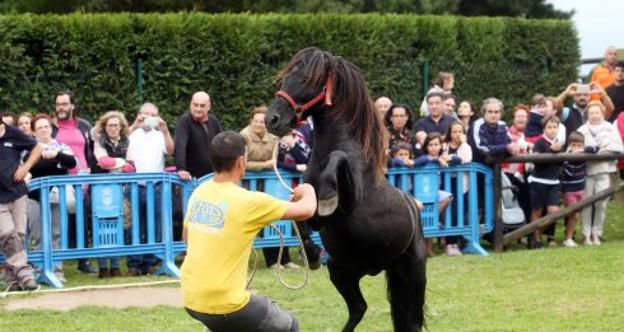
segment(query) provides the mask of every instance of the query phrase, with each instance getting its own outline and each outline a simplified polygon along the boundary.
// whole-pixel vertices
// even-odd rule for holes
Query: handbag
[[[65,185],[65,190],[66,196],[65,194],[67,210],[70,214],[75,214],[75,207],[76,203],[75,198],[75,191],[73,185]],[[59,204],[60,198],[59,188],[55,186],[51,190],[49,194],[49,202],[53,204]]]

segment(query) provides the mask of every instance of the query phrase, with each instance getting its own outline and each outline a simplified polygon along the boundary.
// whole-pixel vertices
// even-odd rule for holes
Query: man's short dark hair
[[[614,67],[619,67],[623,69],[624,71],[624,60],[620,60],[618,61],[617,61]]]
[[[434,97],[438,97],[441,99],[439,100],[444,100],[445,94],[440,92],[433,91],[433,92],[428,93],[426,97],[426,100],[428,103],[429,99],[430,99]]]
[[[457,102],[457,97],[454,95],[450,93],[445,93],[447,94],[443,94],[442,100],[445,101],[449,99],[452,99]]]
[[[67,90],[65,91],[61,91],[57,93],[56,94],[53,100],[54,103],[56,103],[57,98],[60,96],[64,95],[68,95],[70,100],[70,103],[75,105],[75,97],[72,91]]]
[[[237,159],[241,156],[244,156],[246,152],[245,148],[246,142],[243,136],[233,131],[225,131],[216,135],[212,141],[211,146],[211,160],[213,167],[216,172],[226,172],[233,169]]]

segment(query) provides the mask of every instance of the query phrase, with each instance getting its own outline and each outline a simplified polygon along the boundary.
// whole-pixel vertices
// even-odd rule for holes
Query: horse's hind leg
[[[426,257],[423,249],[417,249],[416,245],[424,246],[421,238],[418,242],[416,235],[407,251],[401,255],[387,271],[388,297],[391,307],[391,313],[395,332],[420,332],[424,323],[424,308],[426,281]]]
[[[363,275],[363,274],[347,268],[334,261],[330,258],[328,262],[328,267],[330,274],[330,279],[345,301],[348,307],[349,317],[347,322],[342,329],[343,332],[352,332],[361,320],[367,308],[366,302],[362,294],[359,286],[359,282]]]

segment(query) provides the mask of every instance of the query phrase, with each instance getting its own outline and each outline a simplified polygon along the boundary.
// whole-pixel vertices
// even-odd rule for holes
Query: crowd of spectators
[[[532,100],[512,106],[509,126],[503,121],[505,108],[502,101],[494,97],[483,100],[479,113],[470,101],[459,99],[453,90],[455,78],[452,73],[444,72],[439,75],[420,107],[420,114],[413,112],[410,105],[394,101],[388,95],[379,98],[374,102],[389,131],[389,167],[417,167],[431,162],[445,168],[453,164],[474,161],[490,165],[506,157],[522,154],[595,153],[624,152],[622,141],[624,130],[624,61],[616,61],[612,47],[607,50],[604,64],[598,66],[589,84],[573,83],[557,96],[545,96],[537,91]],[[503,164],[504,174],[518,190],[518,200],[528,222],[534,222],[546,215],[559,211],[560,199],[568,206],[608,188],[614,179],[609,175],[617,170],[615,161],[577,162],[526,164],[521,163]],[[603,228],[608,198],[583,209],[581,214],[582,226],[582,242],[586,245],[601,245],[603,240]],[[527,239],[527,246],[532,249],[558,245],[555,239],[555,223],[546,229],[537,231]],[[566,247],[576,247],[576,214],[566,218],[566,228],[562,244]],[[448,238],[439,240],[441,247],[449,256],[461,255],[461,239]],[[457,211],[445,208],[453,203],[453,195],[444,192],[441,185],[439,199],[440,213],[451,213],[454,220]],[[620,177],[624,177],[624,164],[620,163]],[[432,244],[428,242],[428,253],[433,255]],[[572,102],[565,106],[569,98]]]
[[[217,117],[211,113],[211,98],[206,92],[195,92],[190,101],[189,110],[177,119],[174,138],[154,103],[143,103],[130,125],[123,114],[114,110],[105,112],[93,126],[79,115],[75,96],[70,91],[60,91],[54,98],[54,114],[2,113],[0,125],[0,248],[7,262],[5,276],[20,289],[32,289],[37,287],[31,266],[27,263],[24,249],[25,233],[29,234],[30,249],[41,247],[39,197],[37,192],[28,193],[27,184],[30,179],[50,175],[105,173],[164,172],[167,156],[172,156],[177,174],[183,179],[199,178],[213,171],[210,159],[210,142],[222,129]],[[485,163],[508,156],[535,153],[585,153],[622,152],[622,135],[624,131],[624,61],[617,62],[610,47],[603,65],[596,69],[590,84],[571,83],[560,95],[550,97],[537,93],[528,103],[511,106],[510,126],[502,121],[505,109],[502,101],[493,97],[483,100],[478,111],[473,102],[459,98],[454,88],[455,77],[452,73],[441,72],[416,112],[411,105],[393,101],[384,95],[374,103],[389,132],[388,167],[418,167],[432,163],[445,167],[474,161]],[[533,221],[558,210],[561,196],[566,206],[611,186],[610,173],[617,171],[615,161],[582,163],[524,164],[505,164],[503,171],[520,190],[519,200],[527,218]],[[310,156],[313,123],[310,119],[281,139],[267,132],[264,122],[267,107],[261,106],[251,110],[249,125],[240,131],[247,141],[248,171],[263,171],[276,167],[303,173]],[[581,214],[583,243],[587,245],[601,245],[603,238],[603,228],[607,199],[582,210]],[[98,268],[92,267],[88,260],[79,260],[78,271],[98,274],[100,278],[122,276],[119,257],[98,258]],[[127,275],[136,276],[155,273],[159,262],[153,255],[127,257]],[[276,248],[264,249],[267,266],[274,268],[299,268],[290,259],[287,250],[279,263]],[[544,232],[549,246],[557,245],[552,228],[534,233],[528,242],[529,248],[541,248]],[[140,241],[146,241],[146,189],[143,184],[140,188]],[[462,238],[450,237],[440,240],[443,250],[450,256],[461,255]],[[52,242],[53,248],[59,248],[59,207],[51,200]],[[575,247],[575,216],[567,217],[564,246]],[[439,188],[440,214],[453,204],[453,195]],[[69,247],[76,247],[75,222],[69,221]],[[59,264],[53,269],[58,279],[64,281],[63,266]],[[130,225],[126,225],[125,242],[131,243]],[[84,226],[85,238],[91,233],[89,222]],[[160,201],[160,187],[155,185],[156,202]],[[160,238],[160,223],[156,222],[156,237]],[[158,219],[160,204],[155,204],[155,215]],[[428,252],[433,255],[433,246],[429,241]],[[624,176],[624,165],[620,164],[620,176]],[[570,97],[573,102],[567,107],[563,107]],[[76,218],[70,208],[69,219]],[[466,193],[468,181],[463,181]]]

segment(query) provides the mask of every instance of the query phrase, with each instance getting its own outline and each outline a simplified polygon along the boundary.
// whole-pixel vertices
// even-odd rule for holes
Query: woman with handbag
[[[129,134],[128,123],[123,113],[116,111],[108,111],[98,119],[92,131],[92,135],[94,139],[94,155],[97,161],[97,165],[95,169],[92,173],[135,173],[134,163],[127,160],[127,155],[129,143],[128,134]],[[106,257],[98,259],[99,271],[98,278],[117,277],[122,276],[119,267],[119,257]],[[108,260],[110,260],[110,270],[108,266]]]
[[[69,169],[75,167],[77,163],[72,151],[67,145],[58,142],[52,138],[52,120],[47,114],[38,114],[32,118],[31,125],[32,132],[39,143],[44,146],[41,158],[31,169],[29,178],[35,178],[56,175],[67,175]],[[60,248],[60,216],[58,196],[58,188],[54,188],[49,196],[50,200],[50,212],[52,228],[52,244],[54,249]],[[28,218],[32,223],[29,227],[30,232],[29,235],[33,248],[37,251],[41,246],[41,222],[40,218]],[[64,282],[65,280],[61,263],[54,267],[54,272],[59,281]],[[71,189],[66,190],[66,198],[69,206],[70,201],[75,204],[75,198]],[[33,191],[29,193],[29,198],[39,202],[40,198],[40,191]],[[24,155],[23,160],[27,160],[28,155]],[[70,186],[66,188],[74,188]]]

